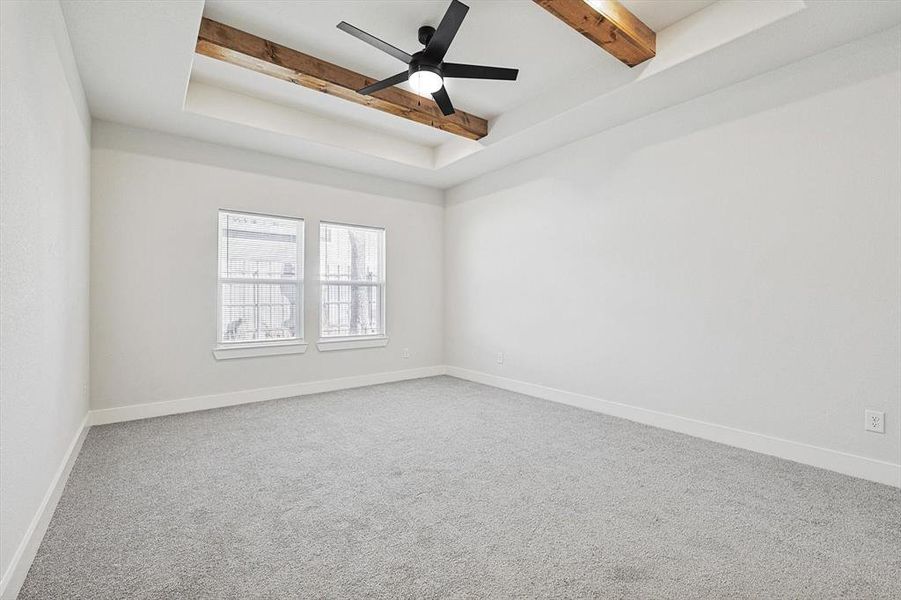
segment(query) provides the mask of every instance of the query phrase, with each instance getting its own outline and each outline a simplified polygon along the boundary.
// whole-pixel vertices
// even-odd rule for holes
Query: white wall
[[[36,542],[41,538],[41,510],[69,448],[80,429],[88,410],[88,324],[90,119],[58,3],[54,2],[1,2],[0,7],[0,209],[0,469],[0,559],[0,590],[13,594],[25,572],[12,573],[21,556],[26,569],[31,559],[27,542],[31,529],[37,529]]]
[[[94,127],[91,292],[92,408],[99,409],[188,398],[368,374],[405,370],[442,364],[443,310],[443,212],[441,191],[308,165],[285,159],[102,123]],[[315,278],[318,271],[318,224],[320,219],[386,227],[388,347],[319,353],[312,343],[305,354],[217,361],[211,353],[216,343],[217,209],[224,208],[302,217],[306,225],[306,266],[305,329],[308,343],[317,341],[318,298]],[[409,348],[412,357],[403,360],[402,349]]]
[[[449,365],[830,449],[898,465],[901,439],[901,274],[901,78],[899,74],[899,32],[895,29],[474,180],[449,192],[446,219],[446,359]],[[886,411],[886,435],[867,433],[863,428],[865,407]],[[505,352],[504,365],[497,365],[497,352]]]

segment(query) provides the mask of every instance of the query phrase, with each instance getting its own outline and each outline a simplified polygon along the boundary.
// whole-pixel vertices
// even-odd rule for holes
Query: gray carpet
[[[901,491],[893,488],[447,377],[442,377],[92,428],[19,598],[168,598],[680,598],[901,598]]]

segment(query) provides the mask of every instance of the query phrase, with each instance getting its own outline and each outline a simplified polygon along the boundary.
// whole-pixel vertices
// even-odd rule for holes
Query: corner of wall
[[[60,0],[56,0],[53,4],[58,17],[54,23],[54,39],[59,57],[63,65],[66,79],[72,100],[82,124],[86,140],[89,145],[91,140],[92,119],[85,91],[76,60]]]

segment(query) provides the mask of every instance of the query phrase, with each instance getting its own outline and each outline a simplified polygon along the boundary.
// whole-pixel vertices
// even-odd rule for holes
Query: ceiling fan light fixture
[[[421,96],[429,97],[443,87],[443,79],[439,73],[428,68],[420,68],[411,72],[409,76],[409,83],[414,92]]]

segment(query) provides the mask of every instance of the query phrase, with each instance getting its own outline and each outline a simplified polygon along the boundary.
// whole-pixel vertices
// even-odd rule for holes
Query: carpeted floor
[[[428,379],[91,428],[21,594],[20,599],[228,598],[525,598],[901,598],[901,490],[447,377]]]

